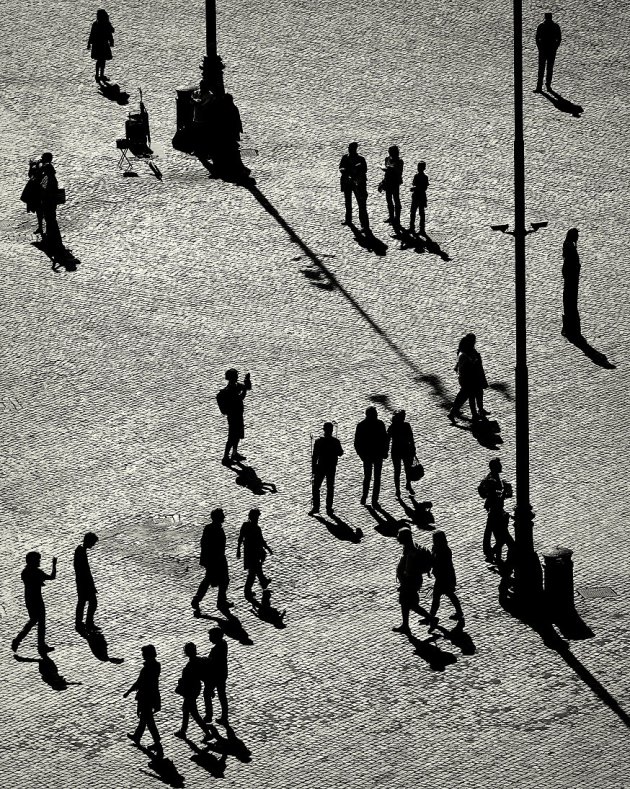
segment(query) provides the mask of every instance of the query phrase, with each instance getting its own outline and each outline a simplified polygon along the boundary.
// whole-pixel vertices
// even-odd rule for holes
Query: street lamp
[[[523,119],[522,24],[522,0],[513,0],[514,60],[514,192],[514,230],[509,232],[506,225],[491,226],[493,230],[513,235],[515,244],[515,310],[516,344],[515,384],[516,444],[516,479],[514,593],[516,603],[521,612],[535,615],[540,614],[542,602],[542,572],[540,562],[534,549],[533,534],[534,515],[530,501],[529,457],[529,411],[526,318],[526,254],[525,241],[528,234],[547,226],[546,222],[531,223],[532,230],[527,230],[525,224],[525,176]]]

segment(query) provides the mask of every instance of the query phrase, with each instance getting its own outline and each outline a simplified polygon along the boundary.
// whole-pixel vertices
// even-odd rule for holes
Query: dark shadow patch
[[[243,763],[247,763],[251,762],[251,752],[242,740],[236,734],[230,724],[225,725],[227,737],[223,737],[216,731],[216,741],[208,744],[208,749],[227,756],[229,755],[234,757]]]
[[[94,656],[102,662],[109,662],[117,665],[124,663],[124,658],[117,658],[109,656],[108,647],[108,643],[100,629],[84,630],[78,634],[86,640]]]
[[[100,94],[109,100],[123,106],[127,105],[129,102],[129,94],[121,90],[120,86],[116,83],[110,82],[100,82],[98,88]]]
[[[52,262],[52,270],[56,273],[62,268],[69,272],[73,272],[77,270],[77,266],[82,262],[75,256],[70,248],[66,247],[54,248],[46,242],[45,238],[42,240],[32,242],[32,246],[43,252]]]
[[[235,640],[244,645],[252,645],[253,642],[240,621],[233,613],[226,613],[225,619],[207,614],[200,614],[200,618],[214,621],[218,627],[220,627],[224,635]]]
[[[256,495],[264,495],[267,493],[277,493],[277,488],[275,484],[270,482],[264,482],[257,474],[254,468],[246,465],[241,462],[234,462],[229,466],[236,473],[236,484],[249,490]]]
[[[447,666],[457,662],[456,656],[449,652],[441,650],[435,643],[437,636],[435,635],[430,636],[426,639],[422,640],[408,633],[407,638],[414,647],[417,655],[428,664],[432,670],[441,672],[445,670]]]
[[[464,629],[464,622],[460,621],[455,627],[450,630],[439,625],[435,628],[442,636],[460,650],[463,655],[472,655],[476,653],[476,647],[471,637]]]
[[[356,241],[359,246],[367,251],[379,256],[385,256],[388,248],[384,242],[376,237],[370,229],[364,230],[349,222],[348,226],[351,230]]]
[[[407,229],[401,228],[398,229],[395,237],[400,240],[400,249],[404,251],[409,249],[419,254],[427,253],[435,255],[445,262],[449,262],[453,259],[444,251],[436,241],[426,234],[425,235],[414,233]]]
[[[327,519],[320,515],[314,515],[315,519],[326,527],[330,534],[339,540],[355,543],[360,543],[363,536],[363,531],[359,528],[354,529],[348,524],[335,514],[329,515]]]
[[[406,514],[414,525],[423,530],[434,530],[435,517],[431,511],[433,502],[427,501],[420,502],[416,500],[414,496],[410,496],[411,506],[400,497],[399,502]]]
[[[581,335],[567,336],[567,340],[577,348],[588,358],[595,364],[605,369],[616,369],[616,365],[610,362],[606,356],[591,345],[584,336],[580,334]]]
[[[366,505],[366,509],[376,522],[375,531],[386,537],[397,537],[400,528],[411,525],[409,521],[405,519],[399,519],[394,517],[379,505],[377,507]]]
[[[211,753],[206,749],[203,749],[196,745],[192,740],[186,739],[186,742],[193,752],[191,760],[214,778],[223,778],[225,770],[228,755],[225,751],[218,758]],[[213,734],[217,734],[216,729],[211,727]]]
[[[565,98],[556,91],[550,88],[547,88],[547,92],[540,91],[541,95],[545,97],[549,101],[560,111],[571,115],[579,119],[584,111],[582,106],[576,104]]]
[[[56,665],[49,655],[43,656],[39,658],[26,658],[14,653],[14,659],[19,662],[30,663],[37,663],[40,675],[44,683],[56,691],[65,691],[71,685],[81,685],[84,683],[68,681],[60,674]]]

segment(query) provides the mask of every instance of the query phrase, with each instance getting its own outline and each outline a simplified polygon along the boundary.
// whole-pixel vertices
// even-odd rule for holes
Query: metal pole
[[[206,56],[209,58],[215,58],[217,54],[217,39],[216,16],[216,0],[206,0],[205,4],[206,16]]]
[[[529,454],[529,417],[526,318],[526,275],[525,180],[523,116],[522,25],[522,0],[513,0],[514,32],[514,176],[515,198],[514,232],[515,244],[515,309],[516,331],[515,406],[516,416],[516,494],[515,527],[516,558],[515,569],[515,594],[520,606],[532,610],[538,607],[539,596],[542,591],[542,577],[540,563],[534,551],[533,534],[533,514],[530,501]]]

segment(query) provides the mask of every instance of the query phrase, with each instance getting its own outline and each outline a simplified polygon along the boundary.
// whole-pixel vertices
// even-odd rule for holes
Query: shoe
[[[228,608],[233,608],[235,605],[235,603],[231,601],[226,600],[224,603],[224,606]]]
[[[319,508],[313,508],[309,511],[308,515],[311,516],[313,516],[319,513],[320,512]]]
[[[537,86],[533,91],[535,93],[542,93],[542,87]]]
[[[491,412],[483,408],[481,408],[480,407],[479,412],[482,416],[486,416],[491,414]]]
[[[216,722],[220,724],[225,726],[228,725],[228,718],[222,715],[220,717],[216,718]]]
[[[197,608],[193,610],[193,615],[195,618],[199,618],[201,617],[201,613],[199,608]]]
[[[267,577],[261,582],[261,587],[262,589],[266,589],[270,584],[272,580],[271,578]]]
[[[185,732],[180,729],[174,733],[174,736],[179,738],[180,739],[186,739],[186,732]]]
[[[75,626],[75,631],[81,635],[84,635],[86,631],[86,626],[82,623],[76,623]]]
[[[335,511],[334,508],[330,507],[331,508],[327,507],[326,509],[326,513],[329,515],[333,515]]]
[[[198,600],[196,599],[198,598],[193,598],[191,601],[191,607],[194,609],[199,610],[200,605]]]
[[[371,506],[375,509],[381,508],[380,507],[378,499],[372,498],[371,502]]]
[[[202,742],[208,742],[211,740],[215,739],[213,734],[209,731],[202,736]]]
[[[398,499],[402,498],[400,489],[397,489],[395,492],[395,497]]]
[[[415,492],[412,486],[409,483],[406,485],[406,489],[412,496],[415,495]]]
[[[409,633],[410,631],[409,626],[407,625],[401,624],[401,625],[393,627],[392,630],[394,632],[405,633]]]
[[[32,232],[37,235],[43,235],[43,228],[39,227],[38,227]]]
[[[11,643],[11,649],[13,652],[17,652],[19,646],[19,642],[17,638],[14,638]]]
[[[430,617],[429,622],[430,622],[428,630],[431,631],[436,629],[438,625],[439,619],[436,617]]]
[[[230,467],[232,464],[231,460],[227,457],[224,457],[221,462],[224,466]]]
[[[352,221],[353,220],[345,218],[341,223],[342,225],[349,226],[352,224]]]
[[[247,459],[246,456],[243,455],[237,452],[234,452],[231,457],[232,461],[241,461]]]
[[[448,415],[447,416],[450,421],[454,426],[456,423],[456,415],[453,411],[449,411]]]
[[[367,500],[365,496],[363,496],[362,498],[361,496],[360,503],[362,505],[366,505],[366,500]]]
[[[94,78],[97,83],[99,83],[101,80],[101,78],[97,75],[96,74]]]
[[[140,738],[138,738],[133,734],[131,734],[127,733],[127,737],[138,746],[140,743]]]
[[[102,81],[108,82],[111,81],[109,77],[108,77],[103,74],[101,77]]]
[[[45,644],[38,648],[38,652],[41,654],[46,654],[51,652],[55,650],[55,648],[50,646],[46,644]]]

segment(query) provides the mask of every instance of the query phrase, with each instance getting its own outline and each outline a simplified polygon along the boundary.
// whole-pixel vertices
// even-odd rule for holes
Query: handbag
[[[66,192],[65,188],[57,188],[55,195],[55,205],[61,205],[66,203]]]
[[[417,457],[414,457],[408,472],[408,478],[412,481],[416,482],[420,480],[424,475],[424,469],[422,465],[419,461]]]
[[[35,180],[31,178],[29,178],[24,188],[20,197],[20,200],[25,203],[28,204],[32,202],[37,199],[39,191],[39,186]]]

